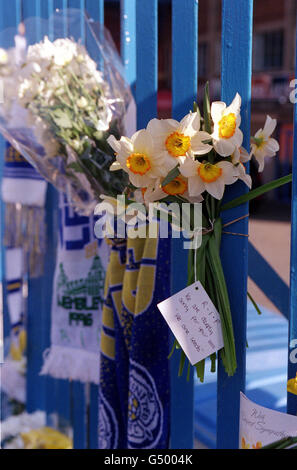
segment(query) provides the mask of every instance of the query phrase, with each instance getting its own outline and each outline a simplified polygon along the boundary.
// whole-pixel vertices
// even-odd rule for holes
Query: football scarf
[[[168,448],[169,430],[169,410],[170,402],[168,352],[169,333],[167,325],[157,309],[157,303],[169,296],[170,260],[169,239],[145,239],[114,240],[106,277],[105,292],[105,300],[102,323],[99,401],[99,449],[121,449],[130,448],[137,449]]]
[[[99,350],[100,342],[101,322],[105,275],[110,249],[104,241],[95,239],[94,232],[94,216],[87,217],[78,215],[73,208],[67,202],[66,196],[60,195],[59,228],[60,233],[53,290],[51,333],[51,347],[46,353],[41,374],[48,374],[55,378],[77,380],[85,383],[90,382],[99,383],[99,363],[100,357]]]

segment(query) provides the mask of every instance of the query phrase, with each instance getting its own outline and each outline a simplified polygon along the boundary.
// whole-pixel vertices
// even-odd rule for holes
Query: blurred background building
[[[254,0],[254,35],[253,58],[252,101],[252,133],[264,125],[265,119],[267,114],[278,120],[278,126],[274,136],[280,141],[280,150],[278,158],[270,160],[265,168],[265,173],[261,175],[257,173],[255,164],[251,163],[251,172],[255,186],[262,183],[289,173],[291,169],[293,137],[293,106],[290,102],[289,97],[291,91],[290,82],[294,77],[296,12],[297,4],[296,0]],[[210,82],[211,100],[220,100],[220,75],[221,59],[220,55],[221,41],[221,0],[199,0],[199,77],[198,98],[203,96],[202,90],[206,80]],[[161,0],[159,10],[159,42],[161,46],[159,52],[159,97],[158,101],[159,117],[171,117],[171,8],[169,0]],[[263,202],[265,206],[265,214],[272,217],[276,214],[277,218],[289,219],[290,209],[290,187],[289,185],[275,191],[251,206],[251,213],[263,213]],[[120,48],[120,15],[117,1],[111,1],[106,8],[106,23],[112,34],[116,43]],[[269,209],[271,205],[266,206],[267,201],[273,201],[273,212]]]

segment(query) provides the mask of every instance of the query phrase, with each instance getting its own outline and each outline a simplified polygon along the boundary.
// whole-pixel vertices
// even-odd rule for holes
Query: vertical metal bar
[[[72,406],[72,412],[73,434],[73,443],[74,449],[86,449],[87,445],[87,420],[86,397],[86,389],[85,385],[79,382],[74,382],[71,384]]]
[[[40,409],[47,411],[46,393],[48,381],[48,378],[39,376],[42,364],[42,355],[44,351],[49,345],[49,335],[47,327],[47,315],[50,315],[49,308],[47,308],[43,301],[44,291],[44,279],[35,279],[29,281],[28,311],[27,327],[28,335],[27,358],[27,403],[26,401],[27,410],[30,412]],[[27,0],[23,0],[22,5],[23,19],[30,17],[36,17],[38,13],[39,2],[35,1],[31,2]],[[42,39],[37,36],[37,29],[36,32],[30,32],[30,42],[34,42]],[[50,231],[46,235],[51,236]]]
[[[104,0],[95,0],[97,1],[91,0],[86,0],[86,11],[89,15],[92,18],[96,21],[100,21],[100,24],[104,24]]]
[[[288,364],[288,379],[292,379],[296,377],[297,371],[297,105],[295,102],[294,107],[294,138],[293,161],[293,171],[292,194],[292,200],[291,237],[291,263],[290,296],[289,327],[289,340],[288,351],[289,355]],[[287,411],[290,414],[297,415],[297,395],[288,392]],[[297,78],[297,48],[296,51],[296,76]],[[297,33],[296,35],[296,45],[297,43]]]
[[[0,341],[9,335],[9,325],[10,323],[7,305],[5,301],[3,287],[3,281],[5,277],[5,268],[4,264],[5,254],[5,249],[2,242],[4,234],[4,204],[0,198],[0,235],[1,237],[0,254],[0,321],[4,320],[4,325],[1,325],[0,330],[3,328],[3,338],[0,336]],[[16,26],[19,24],[21,16],[20,4],[20,0],[15,0],[9,4],[6,2],[1,4],[0,15],[0,33],[7,28],[11,28]],[[1,184],[5,149],[5,141],[1,135],[0,138],[0,186]],[[1,42],[0,47],[4,48],[13,47],[12,36],[6,34],[1,36]],[[5,351],[0,351],[0,362],[4,359],[1,354]],[[1,369],[0,371],[0,382],[1,380]],[[2,400],[1,393],[0,394],[0,401]],[[3,317],[1,320],[1,315],[3,312]]]
[[[177,0],[172,0],[172,42],[173,46],[172,69],[172,85],[173,115],[174,119],[180,119],[193,109],[193,103],[197,98],[198,46],[198,0],[185,0],[181,2]],[[179,354],[174,354],[171,360],[171,448],[192,448],[194,431],[194,395],[193,372],[191,372],[190,380],[187,382],[186,373],[179,379],[178,372]],[[171,265],[172,287],[173,294],[185,287],[187,282],[187,251],[183,250],[182,240],[172,239]]]
[[[136,25],[137,57],[137,73],[136,96],[137,107],[141,112],[138,113],[138,119],[137,123],[139,129],[145,127],[149,120],[157,116],[157,101],[158,79],[158,58],[157,54],[158,36],[158,0],[142,0],[136,2],[136,16],[137,20]]]
[[[237,361],[237,373],[232,377],[227,377],[221,362],[219,361],[218,384],[217,421],[217,448],[238,448],[239,416],[239,409],[240,391],[244,391],[245,387],[246,365],[246,325],[247,291],[248,245],[248,238],[244,236],[237,236],[223,235],[221,256],[230,298],[235,337]],[[242,106],[241,111],[242,121],[241,128],[244,134],[244,147],[249,151],[250,141],[250,110],[251,88],[252,36],[252,26],[253,0],[224,0],[222,15],[222,100],[229,104],[238,91],[242,98]],[[226,190],[225,201],[237,196],[248,190],[241,181]],[[246,204],[228,212],[223,218],[230,221],[248,214],[248,205]],[[234,232],[248,234],[248,218],[235,224]]]
[[[98,386],[92,383],[90,386],[89,413],[88,432],[89,436],[89,440],[88,444],[90,449],[97,449],[98,447]],[[104,23],[104,0],[96,0],[96,2],[93,0],[86,0],[86,10],[88,15],[96,22],[98,22],[103,25]],[[92,41],[92,38],[87,32],[86,37],[86,42],[87,50],[89,45],[88,40]]]
[[[68,8],[73,9],[80,10],[81,18],[80,25],[78,31],[68,31],[76,40],[82,39],[83,43],[85,40],[85,23],[84,19],[85,9],[85,0],[68,0]]]
[[[71,407],[74,442],[74,449],[86,449],[87,447],[88,430],[87,415],[86,389],[86,385],[79,382],[72,382],[71,387]],[[85,24],[84,11],[85,4],[84,0],[68,0],[68,7],[71,8],[80,10],[80,17],[77,24],[75,21],[73,25],[75,29],[74,31],[70,23],[68,25],[68,36],[73,37],[77,40],[81,40],[85,44]]]
[[[98,404],[98,386],[94,384],[90,384],[90,394],[89,417],[89,448],[92,449],[97,449],[98,447],[98,411],[99,413]]]
[[[125,68],[126,74],[126,79],[132,88],[133,93],[135,91],[136,77],[136,23],[135,19],[136,11],[136,0],[121,0],[121,54]]]

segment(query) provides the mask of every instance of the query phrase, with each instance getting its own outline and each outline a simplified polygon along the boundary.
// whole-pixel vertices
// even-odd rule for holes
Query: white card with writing
[[[241,392],[240,401],[240,424],[239,447],[246,449],[256,449],[272,443],[289,436],[293,437],[297,436],[297,417],[269,409],[256,404],[250,400]]]
[[[198,281],[157,305],[158,307],[180,345],[184,351],[190,362],[193,365],[224,347],[220,316],[202,285],[199,281]]]

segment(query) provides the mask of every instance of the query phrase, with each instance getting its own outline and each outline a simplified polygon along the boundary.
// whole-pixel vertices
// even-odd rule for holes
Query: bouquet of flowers
[[[186,115],[181,122],[171,119],[160,120],[154,119],[149,122],[146,129],[140,130],[129,139],[125,136],[118,140],[112,135],[107,140],[116,153],[116,162],[112,164],[111,170],[124,170],[129,176],[128,194],[134,193],[136,199],[147,204],[161,200],[166,203],[176,202],[181,205],[186,202],[202,202],[202,227],[195,227],[190,219],[192,234],[194,238],[196,233],[202,234],[201,246],[190,248],[189,257],[188,281],[189,285],[198,280],[202,283],[213,303],[220,314],[224,346],[220,353],[226,372],[230,377],[234,374],[237,366],[231,313],[226,283],[220,257],[220,246],[223,227],[221,217],[222,211],[237,206],[262,194],[269,190],[291,181],[291,175],[272,182],[245,194],[225,204],[222,200],[226,186],[234,184],[240,179],[250,190],[252,181],[244,165],[254,156],[259,164],[259,171],[263,170],[265,157],[273,157],[279,149],[278,141],[270,137],[276,126],[276,120],[268,116],[264,128],[258,131],[252,140],[250,152],[243,148],[243,134],[240,129],[241,119],[241,96],[237,93],[232,103],[228,106],[223,102],[215,102],[210,105],[208,86],[206,84],[202,118],[197,103],[194,104],[194,111]],[[203,382],[205,359],[195,365],[199,379]],[[182,350],[180,370],[182,374],[186,356]],[[216,354],[211,355],[212,371],[215,371]],[[176,341],[173,350],[180,347]]]
[[[118,137],[125,131],[124,119],[127,111],[133,100],[130,90],[123,78],[119,57],[108,33],[102,28],[97,32],[91,22],[86,17],[84,28],[88,42],[88,52],[83,43],[84,39],[77,41],[71,38],[62,38],[52,41],[46,37],[40,42],[25,48],[21,59],[8,76],[4,84],[5,103],[0,106],[0,130],[5,137],[39,172],[43,177],[68,194],[69,198],[80,212],[90,214],[100,194],[104,192],[113,195],[122,191],[126,183],[124,172],[111,179],[109,168],[113,160],[113,154],[106,140],[111,135]],[[71,34],[77,36],[73,30],[76,11],[67,11],[65,20],[71,25]],[[59,12],[51,19],[57,32],[60,21]],[[33,24],[25,24],[25,29],[31,31]]]

